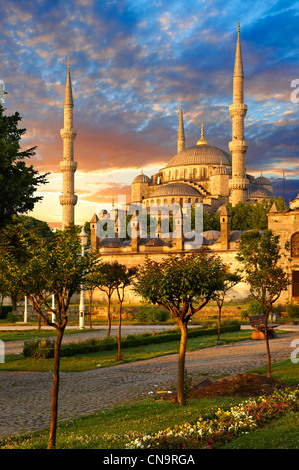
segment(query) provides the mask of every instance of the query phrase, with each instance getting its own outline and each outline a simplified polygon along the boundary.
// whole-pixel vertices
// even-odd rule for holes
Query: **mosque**
[[[163,236],[158,226],[154,237],[139,233],[129,239],[120,235],[120,221],[126,208],[113,210],[109,215],[115,225],[115,234],[104,237],[99,236],[98,225],[102,216],[95,213],[90,222],[91,236],[91,249],[95,250],[104,261],[117,261],[128,266],[136,266],[144,264],[146,256],[153,257],[156,261],[160,261],[171,253],[188,253],[198,249],[218,254],[226,264],[234,269],[238,267],[235,257],[242,232],[230,230],[230,215],[226,209],[229,202],[234,206],[240,202],[252,204],[274,198],[273,190],[270,180],[262,175],[256,178],[245,171],[245,156],[248,146],[244,136],[244,121],[247,111],[247,106],[244,102],[244,77],[240,36],[240,27],[238,30],[233,77],[233,103],[228,107],[232,120],[232,138],[229,144],[230,153],[209,144],[205,138],[202,123],[201,136],[196,145],[185,149],[185,135],[182,104],[180,110],[177,144],[177,154],[172,157],[167,165],[157,173],[149,177],[142,173],[132,181],[132,204],[147,210],[154,206],[177,204],[181,208],[186,204],[202,204],[203,210],[213,214],[219,211],[221,229],[201,233],[197,239],[195,233],[192,241],[184,234],[181,223],[173,232]],[[64,128],[60,130],[63,141],[63,161],[59,164],[63,175],[63,186],[60,201],[62,208],[62,228],[75,223],[74,211],[77,200],[75,192],[74,177],[77,165],[74,159],[74,143],[77,132],[73,127],[73,99],[69,63],[68,65],[64,105]],[[299,194],[287,211],[278,212],[274,203],[268,216],[269,228],[281,236],[281,243],[291,242],[293,259],[286,266],[294,280],[286,296],[287,301],[299,300],[299,273],[298,269],[299,255]],[[239,285],[236,292],[238,297],[244,298],[249,294],[248,287]],[[138,222],[135,213],[130,223],[136,229]]]

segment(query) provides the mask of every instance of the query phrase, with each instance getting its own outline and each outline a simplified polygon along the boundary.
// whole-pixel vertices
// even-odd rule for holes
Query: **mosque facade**
[[[244,119],[248,109],[244,101],[244,78],[240,38],[240,29],[238,33],[233,80],[233,104],[228,108],[232,119],[232,139],[229,143],[230,153],[209,144],[205,138],[203,124],[199,141],[193,146],[185,149],[185,136],[182,104],[180,110],[177,145],[177,152],[158,173],[149,177],[141,172],[132,183],[132,206],[147,212],[151,207],[168,206],[175,204],[183,211],[184,204],[191,205],[201,204],[204,211],[214,214],[218,211],[220,215],[220,231],[213,230],[200,233],[186,233],[183,229],[181,217],[171,233],[163,233],[158,222],[154,235],[140,232],[137,228],[140,224],[135,210],[130,222],[131,234],[130,240],[126,237],[126,233],[121,233],[127,212],[127,207],[114,209],[108,214],[94,214],[90,222],[91,242],[91,249],[97,252],[103,261],[111,262],[117,261],[129,267],[142,265],[148,257],[160,261],[170,254],[185,254],[200,250],[218,255],[233,270],[241,268],[236,260],[240,238],[243,232],[230,230],[230,215],[227,209],[228,201],[234,206],[240,202],[252,204],[274,198],[273,189],[270,180],[262,175],[256,178],[245,171],[245,156],[248,146],[244,136]],[[77,164],[74,160],[74,141],[77,133],[73,126],[73,100],[69,64],[68,66],[64,106],[64,128],[60,131],[63,142],[63,160],[60,165],[63,176],[63,189],[60,201],[62,208],[62,228],[75,223],[75,206],[77,202],[74,178]],[[299,302],[299,194],[286,211],[278,211],[274,203],[268,216],[269,228],[279,235],[282,251],[286,241],[290,243],[292,260],[285,256],[285,267],[292,279],[289,290],[281,296],[281,300],[287,302]],[[249,288],[241,282],[230,294],[239,300],[249,295]],[[102,236],[98,229],[99,225],[108,220],[113,222],[113,234]],[[128,301],[139,301],[134,294]]]
[[[247,106],[244,102],[244,77],[240,36],[240,30],[238,27],[238,33],[233,80],[233,104],[228,107],[232,120],[232,139],[229,143],[230,153],[209,144],[204,137],[203,122],[202,124],[201,137],[194,146],[185,149],[185,135],[182,104],[180,111],[179,125],[177,143],[177,153],[164,168],[150,178],[142,173],[135,178],[132,184],[132,203],[141,203],[147,207],[153,204],[166,204],[179,203],[182,207],[184,203],[203,203],[203,210],[214,213],[229,202],[234,206],[240,202],[248,203],[255,203],[264,200],[269,200],[274,197],[271,181],[263,176],[257,178],[246,173],[245,164],[245,156],[248,146],[244,138],[244,121],[247,111]]]

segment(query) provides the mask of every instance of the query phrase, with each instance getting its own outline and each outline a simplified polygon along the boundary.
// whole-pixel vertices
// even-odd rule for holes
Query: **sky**
[[[77,130],[74,159],[79,164],[75,176],[75,190],[79,200],[75,210],[75,223],[80,224],[90,220],[94,212],[120,197],[130,199],[132,179],[142,171],[149,176],[163,168],[176,153],[180,102],[183,106],[186,147],[195,145],[200,136],[202,120],[207,143],[228,151],[232,128],[228,107],[232,102],[232,80],[238,25],[240,21],[245,87],[245,102],[248,108],[245,124],[245,139],[249,142],[246,157],[246,172],[255,176],[262,174],[271,179],[276,197],[284,194],[287,201],[295,198],[299,191],[299,1],[210,0],[36,0],[0,0],[0,79],[5,83],[5,105],[7,115],[18,111],[22,117],[21,126],[28,129],[21,143],[24,148],[37,147],[35,156],[28,162],[41,173],[50,172],[47,185],[38,187],[37,194],[44,197],[29,214],[58,228],[61,223],[61,207],[58,200],[63,186],[59,163],[62,159],[63,145],[59,130],[63,127],[63,105],[68,56],[70,63],[74,101],[74,126]]]

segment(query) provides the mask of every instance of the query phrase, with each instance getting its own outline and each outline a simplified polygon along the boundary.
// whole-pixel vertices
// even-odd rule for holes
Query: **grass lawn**
[[[107,351],[61,358],[60,369],[62,371],[77,372],[102,367],[114,365],[118,362],[115,361],[116,351]],[[179,340],[175,341],[141,346],[122,350],[123,354],[123,362],[129,362],[157,357],[162,355],[178,353],[179,347]],[[18,355],[14,354],[5,356],[5,363],[0,363],[0,370],[39,371],[49,371],[53,370],[53,359],[44,359],[24,358],[23,354]],[[209,336],[200,336],[193,338],[189,338],[187,344],[187,350],[193,350],[217,345],[217,338],[214,334]],[[250,338],[252,333],[248,330],[240,330],[242,331],[221,334],[219,344],[226,344],[230,342],[242,341]]]
[[[232,406],[241,403],[245,399],[240,397],[230,397],[223,396],[215,398],[192,400],[182,407],[169,401],[162,401],[151,398],[135,403],[116,407],[110,410],[102,411],[73,420],[59,423],[57,433],[57,449],[124,449],[127,443],[139,436],[156,433],[161,430],[174,427],[178,424],[182,424],[186,422],[195,423],[199,417],[211,418],[218,408],[228,409]],[[218,447],[225,449],[299,449],[299,414],[291,412],[264,427],[234,439],[229,443]],[[48,430],[32,433],[21,436],[13,436],[0,440],[0,449],[39,449],[46,448],[48,439]],[[285,361],[275,365],[276,373],[276,378],[283,379],[290,385],[295,379],[299,382],[299,374],[298,367],[292,363],[293,370]]]
[[[217,398],[190,400],[186,406],[181,407],[169,401],[160,401],[153,398],[116,407],[110,410],[102,411],[74,420],[59,423],[57,433],[57,449],[124,449],[127,443],[139,436],[155,433],[166,428],[171,428],[186,422],[195,423],[199,417],[211,417],[218,408],[228,409],[232,406],[244,401],[244,398],[223,396]],[[299,414],[291,412],[264,427],[242,436],[221,447],[227,449],[299,449]],[[115,351],[67,358],[61,358],[61,370],[77,371],[91,369],[95,367],[114,364]],[[0,440],[0,449],[46,449],[48,438],[48,429],[40,432],[31,433],[21,436],[13,436]],[[177,342],[145,346],[123,350],[125,361],[138,360],[163,354],[178,353],[178,340]],[[15,357],[7,358],[12,360],[0,365],[0,370],[8,369],[17,370],[52,370],[52,360],[41,360],[25,359],[20,356],[16,361]],[[272,377],[283,381],[288,385],[299,385],[299,367],[288,360],[272,365]],[[217,345],[216,336],[188,338],[188,350]],[[221,342],[240,341],[248,338],[252,335],[250,331],[243,330],[236,333],[222,333]],[[266,367],[253,370],[265,374]]]

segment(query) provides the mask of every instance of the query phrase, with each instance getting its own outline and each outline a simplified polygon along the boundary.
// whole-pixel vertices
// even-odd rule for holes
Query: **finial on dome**
[[[141,169],[141,175],[143,175],[143,169]]]
[[[68,56],[68,69],[70,66],[70,60]]]
[[[198,140],[197,145],[207,145],[207,143],[205,139],[204,138],[204,130],[203,123],[202,121],[201,130],[201,137],[199,141]]]
[[[238,33],[240,33],[240,22],[238,22]]]

